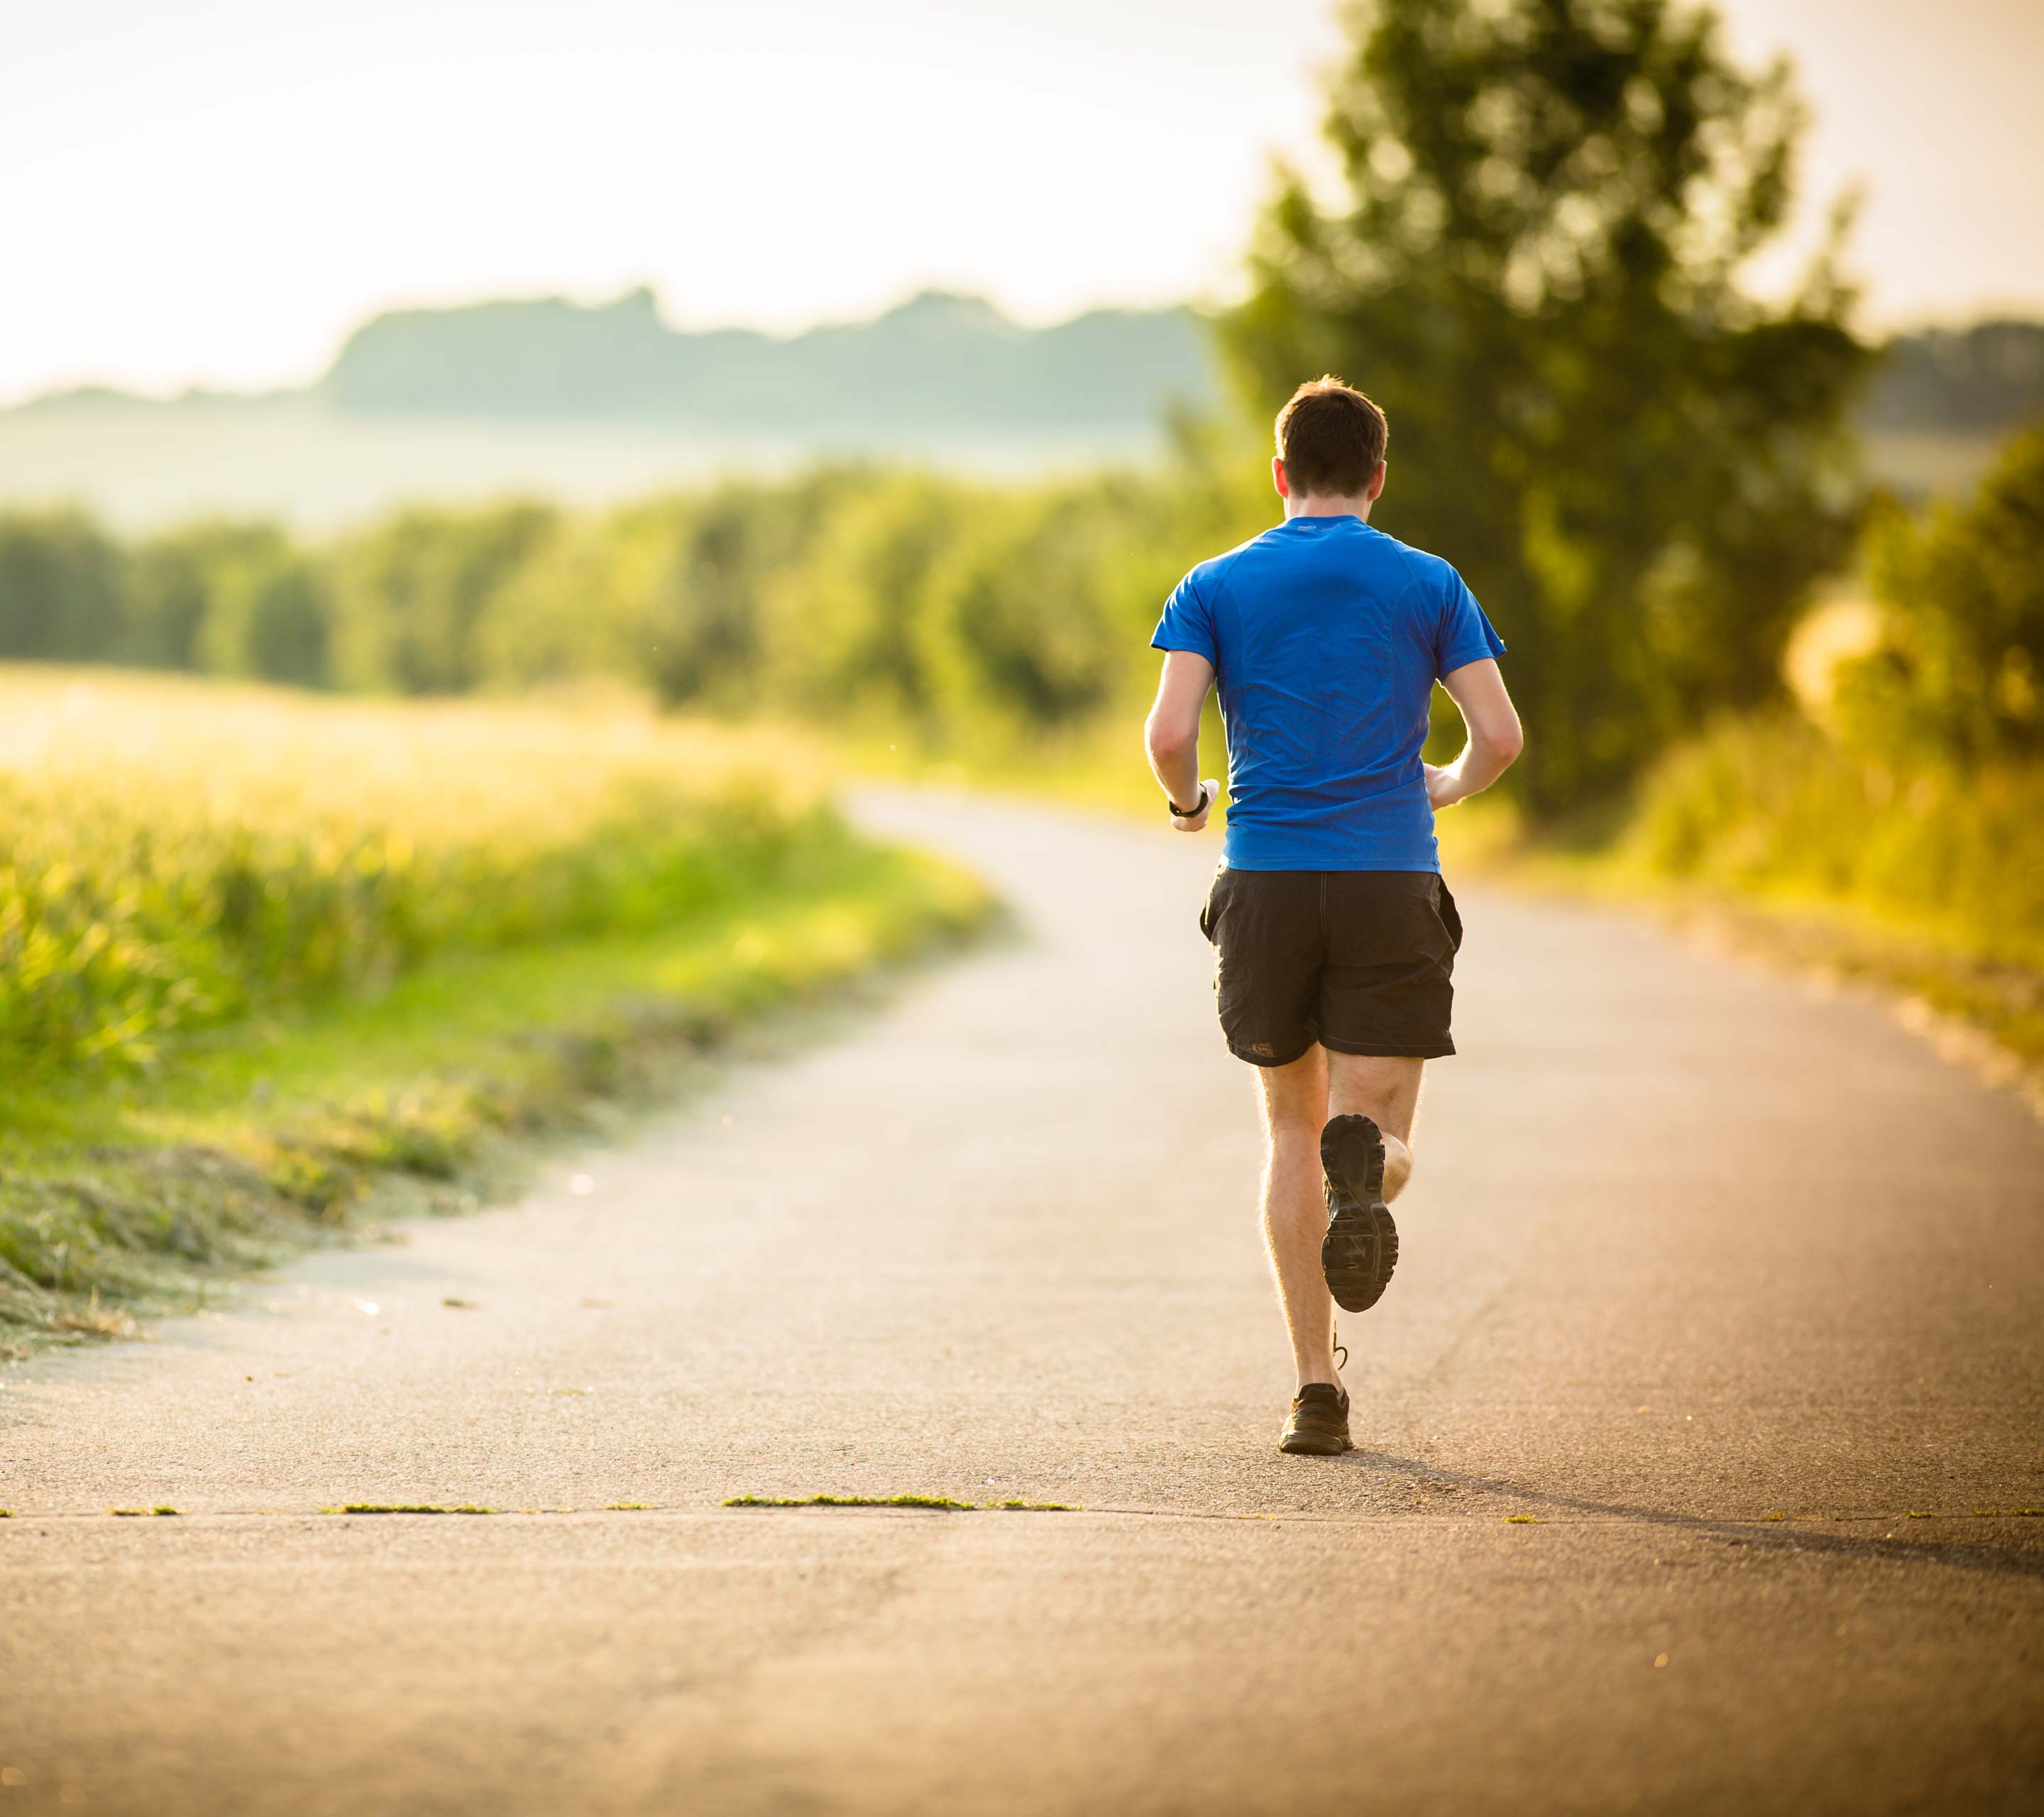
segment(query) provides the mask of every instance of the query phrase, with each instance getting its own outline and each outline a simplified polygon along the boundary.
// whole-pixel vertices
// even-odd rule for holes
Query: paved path
[[[1458,1058],[1434,1070],[1395,1286],[1349,1333],[1361,1450],[1344,1460],[1286,1460],[1274,1447],[1289,1385],[1250,1210],[1256,1164],[1247,1077],[1219,1047],[1194,914],[1213,843],[1007,806],[882,797],[873,819],[962,855],[1011,896],[1028,937],[921,980],[877,1017],[788,1064],[743,1066],[628,1151],[573,1159],[517,1208],[415,1230],[405,1246],[309,1258],[232,1313],[165,1327],[159,1342],[45,1361],[1,1378],[0,1757],[0,1813],[1050,1812],[2011,1811],[2044,1799],[2044,1522],[2009,1512],[2044,1504],[2044,1131],[1858,1002],[1823,1000],[1604,915],[1468,892]],[[726,1511],[730,1494],[826,1492],[1073,1501],[1077,1513]],[[478,1519],[321,1516],[345,1500],[574,1510]],[[110,1520],[104,1509],[161,1501],[188,1518]]]

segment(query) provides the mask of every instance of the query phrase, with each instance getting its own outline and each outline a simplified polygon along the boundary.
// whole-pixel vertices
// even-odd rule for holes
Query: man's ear
[[[1388,467],[1388,461],[1381,461],[1368,486],[1365,495],[1366,501],[1374,503],[1381,495],[1385,485]]]
[[[1289,499],[1290,495],[1288,481],[1281,456],[1273,456],[1271,466],[1273,482],[1276,491],[1280,498]]]

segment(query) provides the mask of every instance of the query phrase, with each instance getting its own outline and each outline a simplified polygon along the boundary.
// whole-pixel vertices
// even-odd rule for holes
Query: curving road
[[[871,823],[959,855],[1016,905],[1022,936],[927,977],[820,1047],[742,1064],[626,1150],[571,1158],[516,1208],[413,1229],[404,1245],[308,1258],[227,1312],[165,1326],[159,1339],[0,1372],[0,1809],[213,1813],[2016,1811],[2044,1802],[2044,1130],[1862,1004],[1706,956],[1623,918],[1467,890],[1460,1057],[1434,1068],[1393,1290],[1348,1332],[1359,1450],[1342,1460],[1284,1459],[1274,1447],[1289,1385],[1251,1210],[1257,1161],[1247,1078],[1220,1047],[1194,918],[1213,843],[961,797],[878,794],[862,804]],[[724,1509],[744,1492],[1061,1500],[1080,1513]],[[320,1515],[351,1500],[567,1510],[474,1519]],[[112,1520],[106,1508],[160,1503],[185,1518]]]

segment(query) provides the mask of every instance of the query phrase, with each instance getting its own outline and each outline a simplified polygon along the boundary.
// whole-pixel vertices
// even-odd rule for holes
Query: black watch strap
[[[1172,818],[1193,818],[1204,811],[1209,802],[1209,792],[1202,783],[1197,804],[1189,808],[1181,808],[1167,797],[1167,805]]]

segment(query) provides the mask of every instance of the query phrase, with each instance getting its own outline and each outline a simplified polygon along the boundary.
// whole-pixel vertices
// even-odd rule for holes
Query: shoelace
[[[1337,1359],[1337,1369],[1345,1369],[1349,1359],[1349,1353],[1346,1346],[1339,1343],[1338,1320],[1331,1324],[1331,1348]]]

